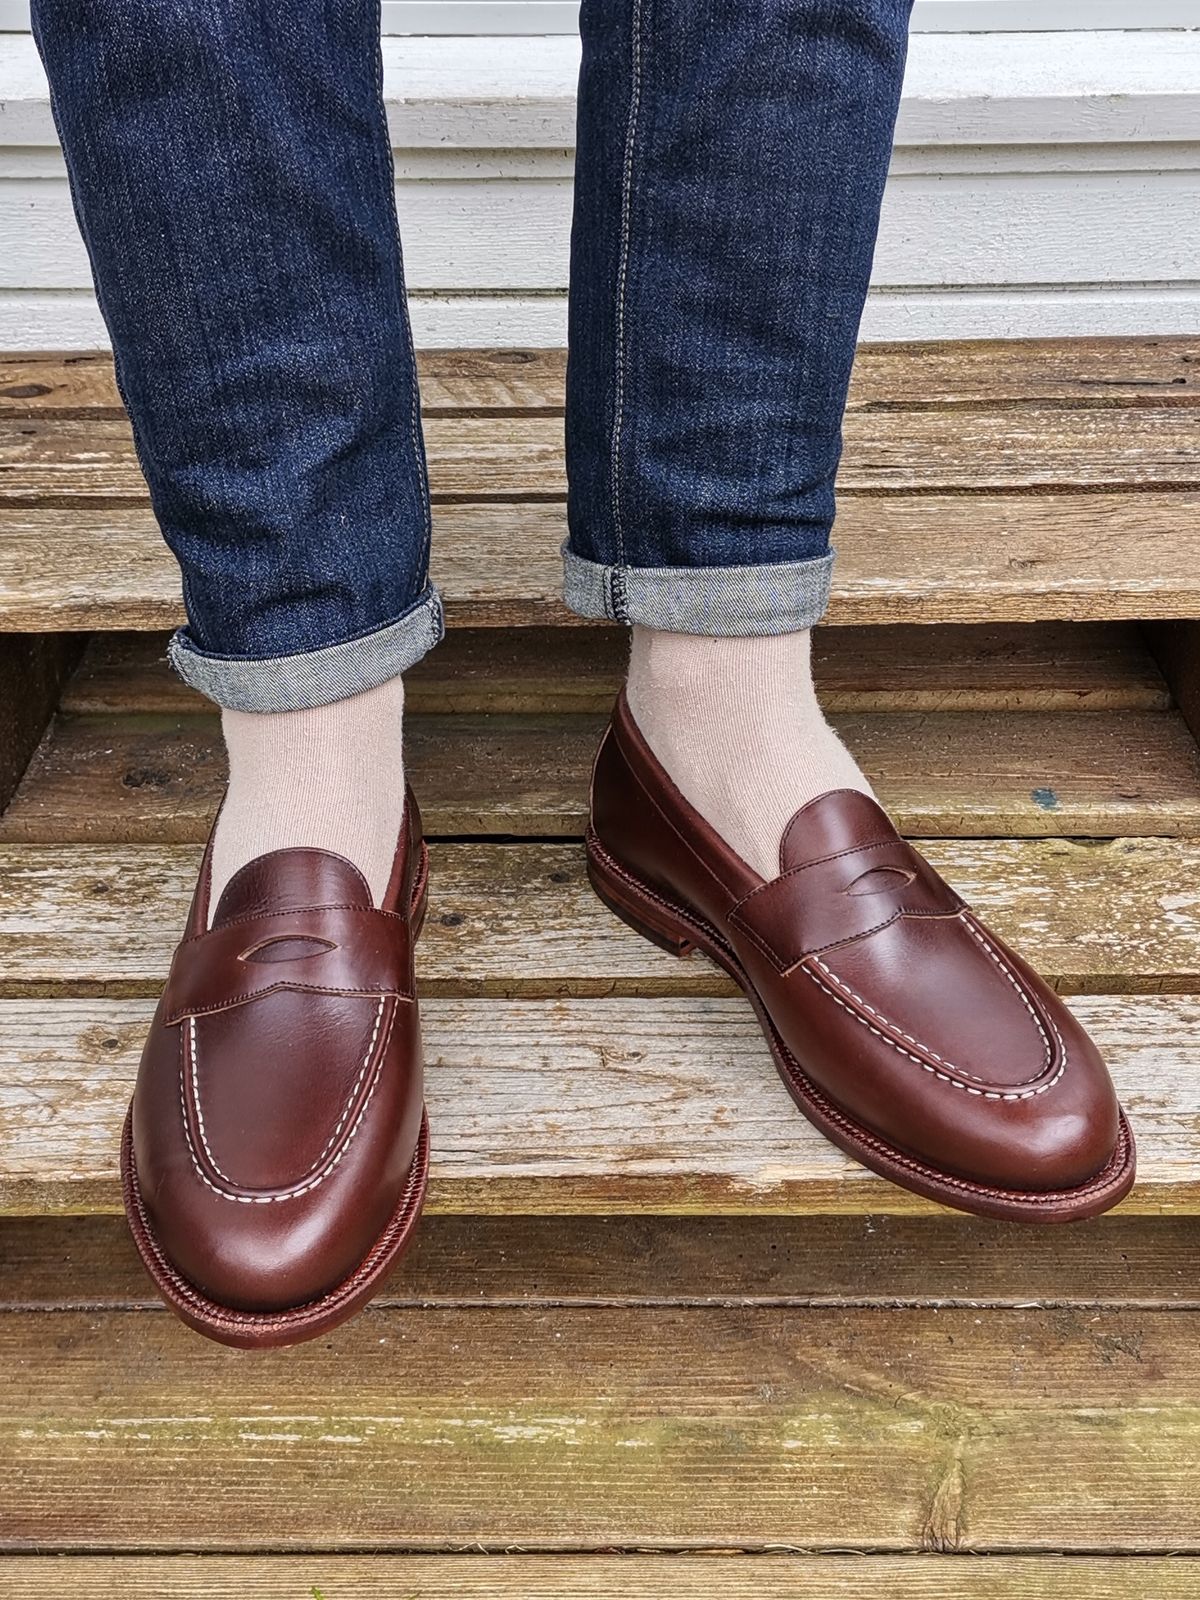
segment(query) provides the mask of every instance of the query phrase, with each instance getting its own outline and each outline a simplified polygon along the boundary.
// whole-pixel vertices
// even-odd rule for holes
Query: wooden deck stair
[[[215,716],[164,667],[165,630],[179,618],[178,579],[151,520],[106,357],[22,356],[0,361],[0,959],[0,1334],[13,1383],[0,1401],[0,1569],[12,1593],[488,1596],[947,1595],[986,1600],[1200,1590],[1198,1251],[1200,1229],[1200,340],[1169,339],[864,349],[849,410],[835,598],[817,663],[826,703],[902,826],[1077,1007],[1105,1049],[1140,1134],[1140,1185],[1114,1218],[1045,1235],[949,1216],[854,1167],[792,1113],[745,1005],[710,965],[670,960],[614,923],[587,890],[579,847],[589,758],[620,671],[621,633],[580,625],[558,603],[562,357],[556,352],[440,352],[421,358],[435,506],[434,572],[446,592],[452,635],[410,678],[410,763],[434,841],[434,898],[420,952],[436,1161],[423,1239],[371,1312],[319,1345],[254,1360],[199,1343],[155,1307],[116,1217],[115,1141],[142,1039],[223,779]]]

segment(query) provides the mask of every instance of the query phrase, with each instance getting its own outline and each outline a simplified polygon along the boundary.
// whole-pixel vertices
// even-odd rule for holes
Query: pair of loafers
[[[780,1075],[802,1112],[836,1145],[885,1178],[952,1207],[994,1217],[1045,1223],[1087,1218],[1116,1205],[1134,1182],[1134,1141],[1099,1052],[1060,999],[973,914],[869,798],[850,790],[827,793],[796,812],[781,839],[779,876],[764,882],[685,801],[644,741],[621,696],[596,759],[586,848],[589,875],[599,897],[628,925],[678,956],[701,950],[731,974],[754,1007]],[[410,791],[388,889],[378,908],[360,871],[323,850],[289,849],[259,857],[235,874],[210,917],[211,844],[143,1055],[121,1146],[122,1189],[135,1244],[161,1295],[187,1324],[214,1339],[244,1348],[288,1345],[329,1330],[366,1303],[412,1239],[425,1193],[430,1150],[412,953],[426,905],[428,862],[417,805]]]

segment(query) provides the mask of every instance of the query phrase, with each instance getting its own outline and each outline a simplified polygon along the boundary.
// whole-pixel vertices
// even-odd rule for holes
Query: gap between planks
[[[1024,625],[892,625],[818,629],[814,636],[814,672],[826,712],[985,710],[1166,710],[1172,702],[1167,685],[1137,626],[1129,623],[1045,623]],[[607,712],[624,675],[629,636],[624,628],[560,629],[542,627],[510,630],[456,630],[405,674],[406,709],[412,712]],[[211,712],[211,704],[169,668],[163,634],[94,634],[60,700],[61,709],[76,714]]]
[[[1200,1217],[1147,1218],[1117,1213],[1072,1227],[1033,1229],[945,1212],[930,1216],[648,1217],[426,1216],[402,1265],[371,1301],[374,1307],[613,1306],[830,1306],[1006,1308],[1053,1307],[1200,1311],[1195,1269]],[[142,1268],[123,1217],[96,1216],[7,1218],[0,1221],[0,1249],[5,1263],[0,1310],[150,1310],[168,1314]]]

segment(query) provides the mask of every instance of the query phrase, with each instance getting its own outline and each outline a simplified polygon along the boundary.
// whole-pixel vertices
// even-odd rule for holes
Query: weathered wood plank
[[[901,828],[910,835],[1193,835],[1200,831],[1200,751],[1177,713],[946,713],[847,714],[833,719]],[[225,784],[225,759],[216,717],[149,715],[123,717],[61,716],[47,733],[0,825],[2,842],[192,842],[205,837]],[[408,769],[432,833],[455,836],[500,835],[580,836],[585,818],[588,775],[604,721],[592,715],[499,715],[413,716],[406,726]]]
[[[1063,710],[1163,710],[1170,705],[1168,686],[1134,624],[1045,623],[1026,625],[920,627],[912,625],[817,630],[814,639],[814,672],[826,711]],[[405,675],[406,707],[411,712],[607,712],[623,676],[629,641],[623,628],[559,629],[542,627],[507,631],[452,629],[443,643]],[[212,705],[170,671],[161,634],[95,634],[60,699],[61,709],[78,714],[206,712]]]
[[[401,1267],[372,1302],[374,1306],[440,1306],[687,1305],[1049,1306],[1200,1309],[1195,1267],[1200,1235],[1200,1217],[1136,1217],[1123,1212],[1069,1228],[1032,1229],[945,1213],[934,1216],[515,1217],[429,1215]],[[108,1214],[0,1219],[0,1309],[163,1309],[134,1250],[124,1219]]]
[[[830,622],[851,624],[1167,618],[1200,616],[1200,570],[1193,531],[1200,519],[1200,493],[1080,492],[1069,493],[842,495],[835,539],[840,556],[834,571]],[[167,628],[182,621],[179,575],[148,508],[97,505],[82,509],[10,509],[0,539],[0,627],[7,630]],[[559,549],[567,529],[561,503],[435,506],[432,569],[453,623],[487,628],[580,622],[562,606]]]
[[[564,400],[565,351],[560,349],[421,350],[416,354],[423,413],[562,410]],[[16,352],[0,356],[0,419],[122,417],[125,411],[116,388],[111,357],[107,352]],[[1052,398],[1066,383],[1082,400],[1088,396],[1071,373],[1086,374],[1094,367],[1137,397],[1182,396],[1188,388],[1174,381],[1187,350],[1184,344],[1169,352],[1139,345],[1127,351],[1119,341],[1111,351],[1098,348],[1081,353],[1078,362],[1047,340],[1038,375],[1031,373],[1029,382]]]
[[[21,1378],[0,1388],[0,1463],[7,1491],[1,1539],[7,1549],[221,1550],[658,1549],[1196,1552],[1200,1542],[1195,1483],[1200,1461],[1200,1350],[1173,1312],[659,1309],[652,1325],[639,1309],[446,1310],[372,1311],[323,1340],[253,1359],[199,1340],[168,1317],[125,1313],[11,1313],[0,1318],[4,1370]]]
[[[859,346],[848,408],[1007,405],[1050,401],[1075,405],[1195,404],[1200,396],[1200,340],[1182,335],[1151,338],[1096,338],[1007,340]],[[425,415],[456,411],[561,409],[564,399],[565,351],[560,349],[505,350],[422,350],[416,355]],[[11,353],[0,358],[0,418],[119,416],[123,414],[108,353]]]
[[[808,1128],[779,1082],[753,1016],[740,998],[428,1000],[423,1011],[434,1151],[431,1209],[468,1214],[773,1213],[908,1214],[933,1210],[929,1204],[867,1173]],[[152,1005],[144,1000],[39,1000],[0,1001],[0,1211],[21,1215],[115,1210],[119,1202],[115,1164],[120,1127]],[[1080,997],[1071,1003],[1104,1052],[1139,1133],[1139,1183],[1124,1207],[1130,1215],[1200,1212],[1200,999]]]
[[[879,1600],[1005,1600],[1098,1600],[1107,1593],[1120,1593],[1124,1600],[1193,1600],[1200,1581],[1194,1557],[954,1556],[955,1555],[694,1555],[416,1556],[299,1554],[287,1556],[13,1556],[1,1565],[9,1600],[162,1600],[294,1600],[301,1595],[321,1600],[525,1600],[712,1600],[811,1600]]]
[[[992,410],[860,410],[847,413],[839,481],[845,490],[890,493],[1118,487],[1200,489],[1200,453],[1190,408],[1146,404],[1139,407],[1080,409],[1047,406]],[[85,506],[97,502],[140,505],[147,493],[126,420],[91,416],[81,419],[0,420],[0,502],[15,506]],[[440,499],[485,501],[560,498],[566,491],[561,418],[514,414],[431,416],[425,423],[431,492]]]
[[[931,860],[973,905],[1063,993],[1200,991],[1200,844],[1157,839],[1103,841],[1045,840],[922,841]],[[715,995],[736,992],[726,974],[702,958],[680,962],[631,932],[602,906],[589,886],[579,845],[470,843],[432,846],[432,900],[417,954],[422,992],[428,996]],[[185,917],[199,860],[199,846],[149,845],[134,848],[55,844],[0,847],[0,994],[127,997],[157,995]]]

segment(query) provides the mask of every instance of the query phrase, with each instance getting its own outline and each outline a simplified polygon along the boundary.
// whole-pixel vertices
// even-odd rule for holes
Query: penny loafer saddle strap
[[[954,917],[965,909],[965,904],[926,861],[902,839],[893,837],[872,842],[790,869],[746,895],[729,913],[728,923],[748,936],[782,973],[811,955],[874,934],[900,917]]]
[[[398,914],[360,906],[329,906],[276,912],[236,919],[184,940],[177,948],[163,996],[162,1022],[171,1027],[190,1017],[230,1009],[282,989],[341,995],[412,997],[412,936],[406,919]]]

